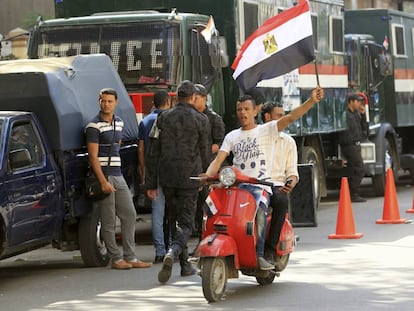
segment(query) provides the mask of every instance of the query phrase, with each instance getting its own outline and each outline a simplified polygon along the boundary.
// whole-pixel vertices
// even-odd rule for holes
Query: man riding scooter
[[[279,136],[279,132],[307,112],[312,106],[323,98],[324,94],[324,90],[318,86],[313,90],[309,99],[286,115],[278,120],[259,125],[255,123],[255,118],[257,114],[254,99],[248,95],[243,96],[238,100],[236,110],[238,119],[241,125],[240,128],[232,131],[227,134],[216,157],[209,166],[205,174],[209,177],[216,175],[227,156],[232,152],[234,156],[233,161],[233,165],[239,169],[244,174],[248,176],[260,179],[271,180],[271,175],[273,160],[276,156],[275,149],[276,140]],[[266,221],[268,202],[266,199],[271,192],[271,188],[259,185],[247,185],[246,189],[252,190],[252,193],[255,197],[258,207],[256,217],[256,224],[258,239],[256,247],[259,268],[262,270],[269,270],[274,269],[274,265],[264,259],[264,248],[266,228]]]
[[[291,192],[298,182],[299,178],[297,163],[298,156],[296,142],[291,136],[283,132],[279,132],[279,137],[276,143],[275,157],[272,165],[271,180],[274,185],[272,188],[272,194],[270,202],[272,209],[272,215],[270,225],[269,234],[265,243],[265,259],[272,263],[276,262],[275,257],[276,249],[282,228],[285,220],[285,216],[288,211],[288,198],[287,194]],[[284,107],[280,104],[269,102],[263,105],[261,109],[261,118],[265,123],[282,118],[285,114]]]

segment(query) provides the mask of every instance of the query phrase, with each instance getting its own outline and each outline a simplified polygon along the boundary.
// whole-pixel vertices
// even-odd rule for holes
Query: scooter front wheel
[[[219,258],[207,257],[209,258],[203,258],[202,269],[201,268],[202,287],[204,296],[208,302],[214,302],[219,301],[222,297],[225,291],[227,283],[228,275],[227,267],[226,263],[226,259],[221,257]]]

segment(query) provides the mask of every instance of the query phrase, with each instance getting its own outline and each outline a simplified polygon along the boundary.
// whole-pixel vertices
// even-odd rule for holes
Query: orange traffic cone
[[[386,181],[384,197],[383,218],[376,221],[377,224],[399,224],[406,223],[406,219],[401,219],[400,216],[399,207],[396,193],[396,189],[394,179],[393,172],[391,168],[389,168],[386,173]]]
[[[355,228],[351,203],[350,190],[349,192],[348,177],[342,177],[341,184],[339,204],[337,220],[336,233],[328,236],[329,239],[355,239],[360,238],[364,235],[361,233],[355,233]]]
[[[406,209],[406,213],[414,213],[414,194],[413,197],[412,208],[407,210]],[[413,189],[414,191],[414,188]]]

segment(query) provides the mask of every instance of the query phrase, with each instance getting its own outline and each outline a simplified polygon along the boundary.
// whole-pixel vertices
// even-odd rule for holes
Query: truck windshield
[[[32,38],[30,58],[41,58],[55,56],[70,56],[80,54],[89,54],[104,53],[111,57],[113,63],[127,89],[133,89],[134,85],[151,84],[177,84],[177,69],[181,67],[179,65],[181,49],[179,47],[179,25],[163,21],[147,22],[138,22],[102,24],[54,26],[40,27]]]
[[[348,65],[348,78],[349,86],[353,87],[355,86],[359,86],[360,84],[360,79],[359,81],[360,73],[360,66],[359,61],[361,56],[358,50],[358,44],[353,40],[346,40],[345,42],[345,46]]]

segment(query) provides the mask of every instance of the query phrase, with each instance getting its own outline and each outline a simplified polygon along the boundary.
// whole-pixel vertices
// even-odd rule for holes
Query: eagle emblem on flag
[[[306,64],[315,59],[315,53],[313,44],[312,23],[308,1],[299,0],[296,5],[268,19],[247,38],[239,50],[235,59],[231,67],[234,71],[232,76],[237,83],[240,89],[244,91],[256,86],[260,81],[277,77],[290,72]]]
[[[274,35],[268,34],[267,34],[264,39],[263,42],[266,54],[270,55],[278,50],[278,46],[275,38]]]

